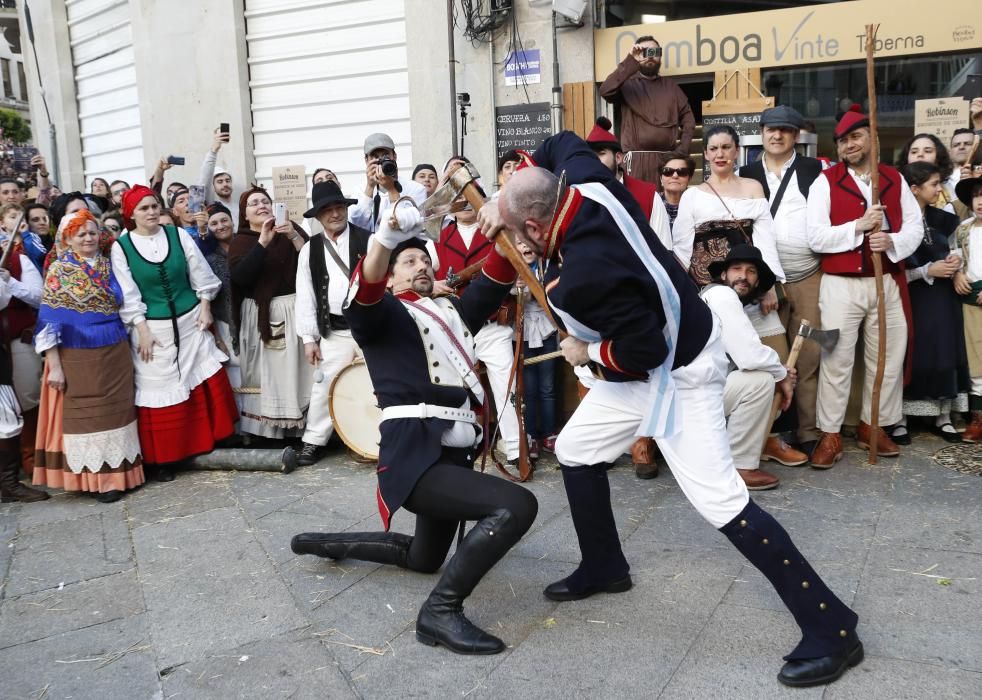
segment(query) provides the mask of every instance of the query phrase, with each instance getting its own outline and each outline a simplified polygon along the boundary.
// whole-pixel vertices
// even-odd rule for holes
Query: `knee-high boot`
[[[20,437],[20,447],[21,465],[24,473],[28,476],[32,476],[35,462],[35,446],[39,414],[39,408],[36,407],[22,413],[24,423]]]
[[[291,541],[291,550],[297,554],[309,554],[334,559],[350,558],[398,566],[407,569],[407,557],[413,537],[399,533],[374,532],[368,533],[343,533],[304,533],[294,536]]]
[[[49,499],[49,493],[28,487],[20,482],[20,461],[17,438],[0,440],[0,502],[34,502]]]
[[[630,568],[623,554],[611,506],[609,483],[605,464],[578,467],[561,466],[565,488],[570,506],[570,510],[581,553],[581,562],[578,568],[568,577],[549,585],[543,592],[549,599],[562,601],[582,599],[599,592],[622,592],[630,589],[632,584],[629,574]]]
[[[505,644],[498,638],[485,632],[468,620],[463,613],[463,602],[483,577],[522,536],[532,522],[522,520],[506,509],[500,509],[476,523],[464,538],[454,555],[447,564],[439,581],[421,608],[417,619],[416,632],[418,641],[433,646],[439,644],[459,654],[494,654],[505,650]]]
[[[751,500],[741,513],[720,529],[734,545],[771,583],[791,613],[802,632],[802,639],[791,653],[784,657],[787,662],[778,677],[786,685],[803,686],[823,684],[836,680],[848,667],[857,665],[863,659],[863,647],[855,631],[859,617],[832,592],[799,551],[784,528],[770,515]]]

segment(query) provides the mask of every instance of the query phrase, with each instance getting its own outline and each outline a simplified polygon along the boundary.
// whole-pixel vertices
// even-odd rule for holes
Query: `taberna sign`
[[[595,76],[601,82],[628,53],[637,37],[651,34],[663,47],[662,74],[675,75],[713,72],[736,68],[762,68],[860,60],[865,59],[865,25],[880,23],[874,52],[879,57],[978,50],[982,45],[982,22],[976,0],[944,0],[941,11],[926,11],[925,0],[857,0],[831,4],[779,10],[728,15],[645,25],[635,25],[595,31]]]

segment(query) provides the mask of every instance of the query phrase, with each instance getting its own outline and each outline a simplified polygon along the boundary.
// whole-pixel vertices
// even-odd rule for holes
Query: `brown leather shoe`
[[[649,437],[640,437],[631,446],[631,455],[637,477],[643,479],[648,479],[655,478],[658,474],[659,467],[654,458],[655,446],[653,439]]]
[[[775,461],[785,466],[793,467],[803,465],[808,462],[808,457],[805,453],[793,448],[777,436],[770,436],[767,440],[761,456],[761,460],[766,461]]]
[[[737,469],[738,473],[745,483],[748,490],[753,491],[759,491],[773,489],[779,485],[780,479],[774,475],[761,469],[755,469],[749,470],[741,469]]]
[[[971,421],[962,435],[962,442],[975,443],[982,442],[982,412],[974,411],[971,415]]]
[[[895,457],[899,455],[900,451],[896,444],[890,439],[882,428],[878,428],[877,453],[879,456],[890,457]],[[857,444],[860,448],[868,450],[871,432],[871,426],[861,421],[857,429]]]
[[[839,433],[823,433],[811,456],[810,463],[813,468],[820,469],[830,469],[841,459],[843,452],[841,438]]]

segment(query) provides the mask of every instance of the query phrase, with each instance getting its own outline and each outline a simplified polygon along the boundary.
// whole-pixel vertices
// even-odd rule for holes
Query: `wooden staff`
[[[515,333],[514,382],[514,407],[518,424],[519,442],[519,481],[524,482],[529,480],[532,475],[532,466],[529,453],[529,446],[525,420],[524,388],[524,292],[520,287],[516,299]]]
[[[885,368],[886,350],[886,316],[882,258],[880,252],[871,252],[877,297],[878,329],[877,352],[877,364],[872,392],[869,449],[869,464],[873,465],[877,464],[880,397]],[[874,46],[879,24],[866,26],[866,67],[869,109],[871,148],[870,153],[871,197],[873,205],[879,205],[879,155],[876,84],[874,66]],[[880,231],[878,227],[870,231],[869,236]]]

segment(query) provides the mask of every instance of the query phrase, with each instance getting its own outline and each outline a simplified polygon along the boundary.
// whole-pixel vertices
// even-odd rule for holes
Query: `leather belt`
[[[469,423],[478,423],[477,416],[473,410],[421,403],[413,405],[391,406],[382,409],[382,421],[403,418],[439,418],[447,420]]]

